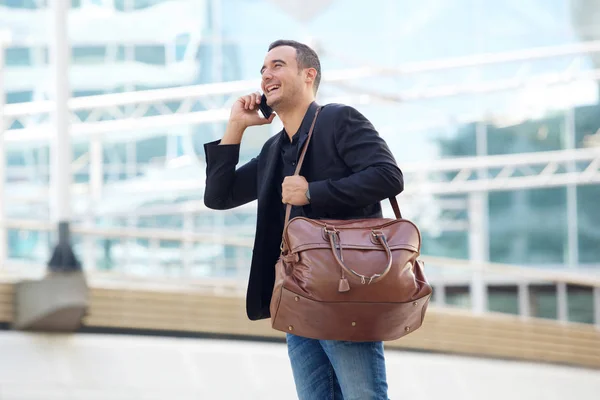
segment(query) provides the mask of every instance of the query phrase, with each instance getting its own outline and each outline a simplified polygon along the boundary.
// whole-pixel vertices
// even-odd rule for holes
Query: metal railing
[[[412,183],[402,195],[410,198],[430,194],[440,195],[447,194],[464,194],[483,191],[528,189],[561,186],[572,184],[586,185],[600,183],[600,147],[585,148],[512,154],[462,157],[446,159],[430,160],[423,162],[403,163],[399,166]],[[163,193],[167,184],[172,191],[202,193],[205,184],[197,175],[191,176],[189,170],[170,182],[163,182],[158,186],[151,181],[112,182],[116,185],[121,185],[118,193]],[[39,183],[34,187],[29,183],[12,183],[14,189],[21,185],[29,185],[32,189],[32,195],[28,200],[46,201],[49,195],[49,185]],[[91,192],[91,183],[78,183],[72,185],[72,194],[89,196]],[[150,167],[140,166],[140,171],[147,171]],[[112,166],[109,171],[118,171],[118,167]],[[8,192],[7,199],[11,199],[14,195]],[[486,170],[487,174],[478,174],[482,170]]]
[[[521,50],[509,52],[486,54],[406,64],[396,68],[364,67],[334,71],[324,74],[323,80],[325,84],[336,85],[356,93],[354,99],[350,94],[345,97],[346,102],[379,101],[404,102],[469,94],[479,94],[526,88],[530,85],[550,86],[581,81],[596,81],[600,79],[600,70],[584,70],[580,57],[600,53],[600,41],[592,42]],[[83,136],[90,137],[126,131],[151,129],[227,121],[230,106],[237,96],[244,92],[257,90],[260,86],[258,79],[218,83],[73,98],[68,100],[73,122],[71,132],[75,138]],[[489,81],[472,81],[464,83],[438,86],[416,86],[397,93],[373,92],[366,88],[349,88],[347,82],[372,77],[388,77],[397,78],[421,73],[440,72],[464,68],[482,67],[508,63],[522,63],[521,67],[512,78]],[[48,129],[44,126],[53,104],[47,100],[26,103],[8,104],[4,110],[8,126],[17,121],[21,122],[23,129],[7,129],[6,142],[49,140]],[[571,63],[563,70],[537,74],[532,76],[527,75],[528,63],[561,57],[572,57]],[[147,115],[152,108],[159,115]],[[85,117],[78,116],[77,112],[84,112]],[[333,102],[338,99],[326,99]]]
[[[211,233],[200,233],[182,230],[123,228],[104,228],[73,225],[72,230],[74,241],[82,244],[83,266],[93,279],[101,278],[112,281],[143,280],[149,281],[165,279],[172,284],[191,285],[206,285],[206,281],[220,282],[239,289],[247,277],[253,238]],[[552,270],[522,266],[429,256],[423,255],[427,276],[434,289],[434,304],[441,306],[449,305],[445,294],[448,288],[467,286],[469,298],[473,299],[473,282],[483,276],[486,289],[495,286],[515,286],[518,303],[517,313],[524,318],[535,316],[531,308],[533,286],[555,287],[557,319],[563,322],[569,322],[569,287],[580,287],[590,292],[593,310],[592,322],[600,329],[600,274]],[[135,260],[125,251],[115,262],[112,270],[98,269],[95,256],[99,239],[119,242],[125,250],[135,240],[145,241],[143,256]],[[9,259],[0,272],[6,276],[37,275],[44,273],[43,263],[29,262],[22,263]],[[52,233],[55,225],[45,222],[8,220],[0,229]],[[218,250],[212,256],[199,261],[198,257],[210,246],[217,246]],[[176,250],[162,255],[171,250],[160,247],[162,242],[177,243]],[[133,262],[140,263],[139,268],[132,270],[126,265]],[[477,313],[482,306],[471,302],[472,311]],[[234,255],[225,260],[226,248]],[[229,274],[222,273],[225,266],[231,269]],[[174,268],[176,273],[159,273]],[[193,272],[199,267],[205,269],[199,274]],[[169,264],[174,259],[180,261],[174,266]],[[202,246],[198,252],[193,246]]]

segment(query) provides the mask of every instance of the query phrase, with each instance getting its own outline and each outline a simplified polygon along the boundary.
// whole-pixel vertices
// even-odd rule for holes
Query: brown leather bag
[[[280,257],[276,265],[276,276],[270,308],[273,329],[309,338],[328,340],[359,341],[382,341],[395,340],[416,330],[422,325],[433,289],[424,277],[423,264],[419,259],[421,243],[421,235],[415,224],[402,218],[396,198],[389,198],[397,219],[378,218],[343,220],[318,220],[299,217],[289,220],[291,205],[287,205]],[[294,174],[299,174],[320,108],[315,116]]]

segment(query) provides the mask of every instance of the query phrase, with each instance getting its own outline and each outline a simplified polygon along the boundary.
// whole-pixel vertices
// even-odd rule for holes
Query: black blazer
[[[303,214],[310,218],[348,219],[378,217],[382,216],[380,201],[399,194],[403,189],[403,175],[387,145],[369,121],[353,107],[337,104],[330,104],[323,107],[319,114],[300,174],[308,180],[312,203],[303,207]],[[280,154],[280,143],[283,131],[267,140],[258,156],[236,170],[239,159],[240,145],[220,145],[220,140],[204,144],[207,165],[204,201],[207,207],[218,210],[230,209],[257,199],[257,224],[246,301],[247,315],[252,321],[271,317],[269,308],[275,277],[274,267],[279,257],[283,227],[280,216],[282,204],[276,189]],[[307,111],[299,130],[298,159],[318,105],[313,102]]]

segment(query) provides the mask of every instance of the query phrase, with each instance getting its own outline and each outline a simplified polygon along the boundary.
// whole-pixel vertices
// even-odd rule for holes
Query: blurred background
[[[27,397],[28,368],[75,346],[101,346],[84,340],[120,340],[116,333],[159,335],[156,341],[188,336],[199,359],[205,360],[202,335],[281,341],[265,324],[247,322],[243,302],[256,217],[254,203],[226,212],[209,211],[202,203],[206,168],[202,144],[222,137],[231,104],[241,95],[259,89],[260,69],[269,44],[278,39],[295,39],[311,45],[319,53],[324,75],[317,102],[351,104],[370,119],[391,148],[405,176],[405,192],[398,197],[404,216],[419,225],[427,276],[434,288],[431,310],[422,329],[391,345],[398,367],[407,356],[418,366],[445,365],[436,376],[445,396],[530,399],[564,397],[579,389],[582,400],[600,389],[598,374],[586,374],[600,365],[600,0],[421,0],[374,0],[367,3],[347,0],[0,0],[0,127],[1,143],[0,326],[0,344],[30,348],[32,336],[15,336],[18,282],[43,280],[58,239],[56,223],[69,219],[72,245],[87,282],[77,303],[86,311],[73,343],[54,336],[47,349],[22,362],[23,374],[4,381],[0,372],[0,398],[93,398],[47,389]],[[483,391],[493,380],[474,385],[468,376],[489,367],[492,375],[509,376],[514,364],[473,364],[474,360],[442,355],[482,356],[491,363],[504,359],[518,360],[518,367],[540,372],[540,380],[522,378],[520,393]],[[274,347],[287,396],[248,382],[255,392],[210,392],[210,384],[189,389],[202,398],[294,398],[283,346]],[[267,138],[283,128],[277,118],[272,125],[252,128],[243,139],[240,164],[256,155]],[[265,368],[263,342],[242,342],[238,355],[257,350],[247,368]],[[85,393],[101,398],[171,398],[166,392],[149,397],[141,385],[134,396],[122,388],[122,397],[102,392],[101,385]],[[400,370],[391,369],[391,393],[406,393]],[[70,179],[61,215],[59,174]],[[224,341],[215,361],[222,358],[241,342]],[[548,361],[555,368],[568,363],[583,370],[542,370]],[[51,162],[57,151],[64,148],[69,163]],[[60,291],[39,297],[48,303],[61,296]],[[447,368],[465,373],[450,380],[446,377]],[[426,350],[421,358],[407,349]],[[245,382],[247,369],[237,375]]]

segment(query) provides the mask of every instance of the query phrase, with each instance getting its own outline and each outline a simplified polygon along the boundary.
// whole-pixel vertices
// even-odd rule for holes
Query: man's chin
[[[281,98],[279,96],[275,96],[271,98],[269,98],[267,99],[267,103],[273,110],[277,111],[277,107],[280,106],[281,102]]]

